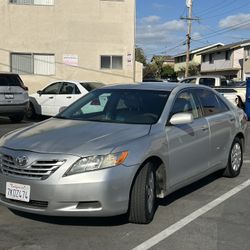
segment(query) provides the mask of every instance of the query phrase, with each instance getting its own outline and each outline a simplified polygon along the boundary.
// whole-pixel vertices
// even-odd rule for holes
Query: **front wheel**
[[[243,162],[243,156],[242,143],[240,139],[239,138],[235,138],[231,147],[228,160],[227,166],[223,174],[223,176],[233,178],[231,177],[235,177],[239,175]]]
[[[151,222],[153,218],[155,212],[156,206],[156,182],[155,171],[152,163],[147,163],[139,172],[136,178],[132,188],[130,200],[129,214],[129,221],[133,223],[142,224],[147,224]]]

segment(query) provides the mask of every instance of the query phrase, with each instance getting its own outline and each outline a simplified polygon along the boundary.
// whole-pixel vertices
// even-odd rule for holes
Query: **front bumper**
[[[79,158],[75,156],[66,156],[67,160],[64,164],[45,180],[35,180],[3,174],[0,174],[0,204],[16,210],[37,214],[56,216],[112,216],[122,214],[127,212],[129,201],[130,188],[132,184],[133,178],[139,166],[135,165],[130,167],[122,166],[95,171],[63,177],[68,168]],[[6,187],[6,182],[10,182],[29,185],[31,190],[30,195],[30,203],[11,200],[5,197]],[[65,158],[65,155],[57,155],[56,158],[61,157]],[[43,157],[52,157],[52,155],[43,155]]]

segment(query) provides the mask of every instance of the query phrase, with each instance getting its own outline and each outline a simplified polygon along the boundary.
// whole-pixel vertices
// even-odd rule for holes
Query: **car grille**
[[[21,177],[31,179],[35,179],[44,180],[46,179],[60,167],[66,161],[62,160],[42,160],[36,161],[29,165],[24,167],[16,166],[15,162],[13,157],[5,154],[0,154],[0,168],[5,175],[9,175],[17,177]]]
[[[29,202],[25,202],[21,201],[13,200],[7,198],[2,194],[0,194],[0,199],[4,202],[14,205],[23,206],[23,207],[36,208],[40,209],[43,208],[47,208],[48,206],[48,202],[46,201],[42,201],[30,200]]]

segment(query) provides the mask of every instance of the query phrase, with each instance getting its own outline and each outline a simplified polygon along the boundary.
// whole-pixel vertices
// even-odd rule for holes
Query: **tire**
[[[242,143],[240,139],[236,137],[234,140],[229,153],[228,161],[227,166],[223,174],[223,176],[231,178],[238,176],[240,173],[243,162],[243,156]]]
[[[35,109],[32,103],[30,102],[28,110],[26,113],[26,117],[29,119],[33,119],[37,116],[36,115]]]
[[[154,216],[156,208],[156,178],[155,171],[153,167],[153,164],[149,162],[140,170],[136,178],[132,187],[130,200],[130,204],[128,214],[128,220],[133,223],[140,224],[147,224],[151,222]]]
[[[9,116],[10,119],[12,123],[18,123],[22,121],[24,117],[24,116],[23,112],[22,114],[17,114]]]

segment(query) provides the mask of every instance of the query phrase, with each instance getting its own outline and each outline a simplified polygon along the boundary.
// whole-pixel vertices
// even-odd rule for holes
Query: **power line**
[[[250,25],[250,19],[249,21],[243,22],[239,24],[230,26],[227,28],[221,29],[211,33],[209,33],[203,37],[198,39],[195,39],[193,40],[198,41],[206,39],[211,37],[215,35],[221,35],[228,32],[232,31],[239,28],[244,28],[242,27]]]
[[[233,11],[240,9],[242,9],[242,8],[247,6],[250,5],[250,2],[246,3],[233,9],[228,10],[219,14],[210,16],[203,18],[201,19],[208,19],[212,18],[219,17],[225,14],[230,13]]]
[[[228,3],[225,3],[225,0],[224,0],[220,2],[215,5],[212,5],[212,6],[200,11],[199,13],[198,11],[198,15],[206,15],[208,13],[213,12],[217,10],[225,8],[225,5],[227,5],[227,6],[232,4],[236,2],[238,0],[233,0]]]

